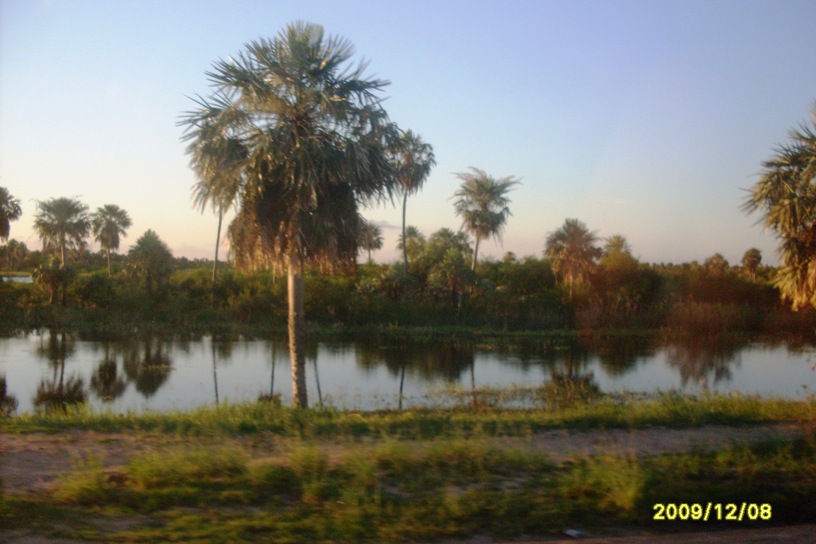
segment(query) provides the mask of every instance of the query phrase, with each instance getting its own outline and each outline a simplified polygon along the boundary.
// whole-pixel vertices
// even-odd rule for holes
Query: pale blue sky
[[[460,227],[449,199],[460,183],[454,174],[474,165],[497,177],[515,174],[523,182],[511,195],[511,213],[502,243],[483,243],[482,255],[540,255],[547,235],[573,216],[603,237],[623,233],[640,259],[650,262],[701,261],[718,251],[734,264],[750,246],[762,248],[766,261],[775,261],[775,240],[738,209],[745,191],[758,180],[761,164],[796,125],[806,121],[816,95],[816,4],[813,0],[471,1],[118,1],[0,0],[0,184],[21,200],[24,216],[12,225],[12,236],[37,249],[41,244],[31,229],[37,201],[60,196],[78,196],[92,208],[113,202],[128,210],[135,222],[121,251],[152,227],[177,255],[211,256],[217,221],[213,214],[193,211],[189,192],[194,181],[176,123],[181,113],[193,106],[188,96],[209,94],[205,74],[215,60],[236,54],[252,39],[273,36],[289,22],[305,19],[355,43],[357,58],[369,60],[369,73],[388,80],[386,109],[401,128],[412,129],[434,146],[438,163],[422,192],[408,200],[409,222],[428,234],[442,227]],[[382,206],[364,212],[367,218],[385,225],[386,247],[374,256],[379,261],[394,261],[400,207]]]

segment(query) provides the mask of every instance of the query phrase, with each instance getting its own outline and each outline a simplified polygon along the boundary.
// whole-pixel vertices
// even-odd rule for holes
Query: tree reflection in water
[[[103,359],[98,365],[92,375],[90,381],[90,387],[98,398],[106,403],[110,403],[123,395],[127,387],[127,383],[121,376],[118,371],[116,352],[112,350],[110,342],[105,342],[104,346],[105,354]]]
[[[18,402],[15,396],[8,394],[6,376],[0,376],[0,417],[7,417],[14,414],[18,406]]]
[[[747,341],[721,335],[711,336],[686,337],[669,343],[667,347],[667,358],[668,364],[677,369],[681,378],[681,382],[684,387],[691,382],[697,384],[701,389],[706,390],[714,383],[731,379],[731,365],[740,363],[739,352],[747,346]]]
[[[219,361],[226,363],[231,361],[233,349],[234,349],[236,338],[234,335],[214,333],[210,339],[210,346],[212,358],[212,367],[215,403],[219,405],[219,393],[218,384],[217,365]]]
[[[127,343],[124,348],[124,367],[125,373],[129,380],[133,381],[137,390],[146,398],[153,396],[156,392],[168,379],[172,370],[172,364],[167,352],[169,348],[167,340],[154,336],[148,336]]]
[[[41,338],[37,353],[48,360],[49,364],[53,369],[53,376],[51,381],[44,379],[40,381],[33,400],[35,408],[49,413],[56,410],[66,411],[70,405],[84,404],[87,400],[87,396],[84,390],[84,382],[80,377],[72,376],[66,379],[65,374],[65,361],[75,352],[74,339],[65,333],[49,331],[47,342]]]
[[[403,404],[406,373],[419,381],[430,382],[441,378],[448,383],[458,383],[466,368],[473,372],[474,358],[474,348],[471,342],[452,339],[448,341],[410,341],[410,344],[396,340],[363,342],[356,342],[354,346],[357,365],[366,370],[373,370],[384,364],[390,375],[399,377],[398,408],[402,410]],[[472,373],[471,379],[476,381]]]

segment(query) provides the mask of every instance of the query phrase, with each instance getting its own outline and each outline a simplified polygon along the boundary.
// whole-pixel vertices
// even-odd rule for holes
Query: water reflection
[[[676,368],[680,376],[683,387],[692,382],[704,390],[708,390],[714,383],[732,379],[732,367],[740,365],[740,353],[749,343],[742,341],[732,338],[710,337],[705,336],[682,339],[683,341],[672,341],[667,348],[667,360],[669,365]]]
[[[47,412],[58,410],[67,411],[69,406],[85,403],[88,399],[84,389],[84,381],[74,374],[66,379],[65,374],[66,359],[72,356],[75,350],[74,341],[68,334],[61,332],[49,331],[46,342],[42,336],[36,353],[41,357],[46,358],[53,371],[52,380],[42,379],[37,387],[33,402],[34,406],[39,410]]]
[[[91,377],[90,383],[90,387],[97,397],[105,403],[110,403],[122,396],[127,388],[127,384],[118,371],[118,367],[115,355],[106,353],[106,357],[99,363]]]
[[[665,343],[651,337],[583,337],[484,344],[455,339],[443,341],[401,341],[376,339],[355,342],[311,343],[307,344],[307,380],[315,407],[355,394],[353,407],[403,407],[430,399],[427,394],[450,387],[459,389],[463,403],[488,388],[513,386],[547,388],[558,399],[605,391],[653,391],[688,388],[690,392],[739,390],[750,394],[785,389],[782,396],[803,397],[802,386],[814,384],[812,346],[776,344],[753,345],[733,340],[687,339]],[[63,409],[72,404],[88,402],[115,410],[180,408],[260,399],[288,403],[290,386],[288,351],[285,340],[259,341],[228,335],[178,340],[156,335],[118,340],[87,340],[57,331],[46,331],[41,334],[0,340],[0,376],[7,376],[5,398],[21,399],[21,411]],[[772,386],[792,379],[793,386]],[[31,363],[46,360],[48,367]],[[789,371],[778,371],[786,363]]]
[[[133,381],[136,389],[146,398],[152,397],[168,379],[172,370],[172,363],[168,353],[171,343],[166,339],[155,336],[149,336],[142,339],[129,341],[123,347],[124,371],[129,380]],[[185,343],[179,343],[178,348],[185,350]]]
[[[447,383],[457,383],[466,370],[470,371],[472,388],[475,392],[475,362],[474,349],[471,343],[453,340],[445,342],[381,342],[371,343],[359,342],[355,344],[355,351],[357,366],[370,372],[381,366],[385,366],[391,376],[399,378],[397,394],[397,409],[403,409],[405,396],[404,392],[406,375],[411,379],[427,382],[432,382],[440,379]]]

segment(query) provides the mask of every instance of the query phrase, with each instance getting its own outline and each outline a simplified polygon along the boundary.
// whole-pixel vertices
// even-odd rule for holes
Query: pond
[[[310,343],[307,348],[307,376],[309,404],[369,410],[433,404],[453,390],[469,391],[473,388],[536,387],[560,377],[583,378],[607,393],[675,391],[690,394],[738,392],[744,394],[803,400],[816,389],[815,352],[813,345],[727,342],[715,339],[665,343],[641,338],[604,338],[578,338],[548,342],[526,342],[482,349],[466,341],[428,342],[365,341]],[[229,339],[206,337],[190,340],[147,337],[116,341],[88,341],[70,335],[45,331],[0,339],[0,377],[6,377],[8,394],[17,399],[17,413],[30,412],[63,396],[83,398],[95,409],[127,412],[184,410],[219,403],[239,403],[258,399],[260,395],[279,394],[284,405],[291,403],[291,383],[287,345],[283,340]]]

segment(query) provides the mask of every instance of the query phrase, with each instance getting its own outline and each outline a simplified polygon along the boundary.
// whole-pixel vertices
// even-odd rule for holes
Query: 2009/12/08
[[[772,518],[772,506],[768,503],[759,504],[755,503],[709,503],[678,503],[657,503],[653,506],[654,512],[653,520],[671,521],[678,520],[710,521],[708,520],[742,521],[746,519],[752,521],[760,520],[767,521]]]

